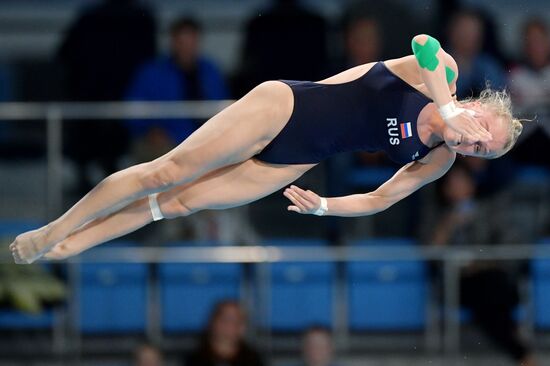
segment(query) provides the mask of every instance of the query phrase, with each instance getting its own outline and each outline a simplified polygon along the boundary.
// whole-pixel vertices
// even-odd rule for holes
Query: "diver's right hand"
[[[448,126],[457,133],[463,136],[464,139],[473,142],[487,142],[492,140],[492,136],[481,124],[474,111],[454,106],[454,104],[449,103],[449,104],[439,109],[441,115]]]

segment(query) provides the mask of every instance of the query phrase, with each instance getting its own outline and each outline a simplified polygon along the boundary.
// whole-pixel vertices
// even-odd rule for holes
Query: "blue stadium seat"
[[[417,330],[424,329],[426,322],[428,288],[427,267],[424,261],[355,261],[347,264],[347,271],[349,306],[349,325],[351,330],[356,331]],[[415,250],[414,241],[406,239],[394,238],[396,239],[373,239],[353,242],[352,245],[373,246],[396,246],[401,247],[405,250]]]
[[[14,310],[0,310],[0,329],[16,329],[27,330],[31,329],[35,330],[40,329],[49,329],[53,327],[54,321],[54,317],[53,310],[49,309],[39,314],[33,315]],[[12,241],[18,234],[41,227],[44,224],[35,220],[0,220],[0,240]]]
[[[52,310],[46,310],[41,313],[36,315],[23,313],[15,310],[4,310],[0,312],[0,329],[6,329],[15,330],[13,329],[23,330],[52,329],[54,322],[54,315]]]
[[[147,290],[149,271],[147,264],[139,263],[84,263],[79,266],[80,272],[80,284],[77,296],[80,307],[80,323],[82,334],[104,334],[141,333],[145,331],[147,314]],[[120,247],[133,246],[138,245],[130,242],[116,242],[108,245]],[[89,255],[92,250],[82,256]]]
[[[322,262],[293,262],[291,263],[274,263],[271,267],[271,284],[270,325],[272,330],[279,332],[298,332],[313,324],[319,324],[332,327],[333,313],[333,289],[336,272],[336,263]],[[284,239],[269,239],[262,242],[266,245],[279,246],[299,246],[310,247],[316,251],[325,250],[328,245],[327,241],[314,239],[298,239],[286,238]]]
[[[535,327],[539,329],[550,329],[550,259],[534,259],[531,263],[531,268],[533,285],[534,305],[534,317]],[[541,239],[540,249],[548,252],[550,249],[550,238]]]
[[[159,265],[159,277],[161,289],[162,313],[162,327],[165,332],[196,332],[203,329],[214,305],[221,300],[228,299],[239,299],[241,294],[241,288],[243,268],[241,264],[225,263],[195,263],[191,264],[181,263],[168,263]]]

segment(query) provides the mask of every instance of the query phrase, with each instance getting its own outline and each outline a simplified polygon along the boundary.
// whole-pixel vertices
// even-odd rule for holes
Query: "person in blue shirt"
[[[139,101],[219,100],[229,98],[225,81],[219,69],[214,62],[200,54],[200,44],[201,28],[198,22],[191,18],[178,18],[170,28],[170,54],[156,59],[146,63],[140,67],[131,83],[126,95],[126,100]],[[154,145],[160,141],[164,141],[168,149],[182,141],[198,128],[201,121],[190,119],[149,119],[145,120],[130,120],[127,124],[134,138],[144,139]]]

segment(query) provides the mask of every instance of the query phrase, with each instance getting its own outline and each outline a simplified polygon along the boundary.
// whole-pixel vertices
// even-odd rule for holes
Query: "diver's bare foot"
[[[54,246],[52,245],[48,245],[47,240],[47,236],[48,226],[24,233],[16,237],[15,241],[9,247],[17,264],[28,264],[32,263],[41,257],[46,252]]]

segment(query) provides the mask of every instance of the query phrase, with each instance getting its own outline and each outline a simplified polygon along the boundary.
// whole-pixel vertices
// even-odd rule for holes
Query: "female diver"
[[[16,263],[31,263],[39,258],[62,259],[130,232],[159,219],[186,216],[203,209],[222,209],[246,204],[270,194],[291,183],[322,160],[338,152],[357,150],[385,151],[391,159],[404,165],[393,177],[373,192],[342,197],[324,198],[294,186],[287,188],[284,193],[291,203],[287,210],[303,214],[346,216],[370,215],[381,211],[409,195],[424,185],[441,177],[453,164],[456,153],[487,158],[499,157],[511,149],[521,132],[521,123],[512,117],[509,98],[504,92],[484,91],[479,99],[458,102],[453,98],[458,72],[456,62],[440,46],[438,41],[427,35],[418,35],[411,41],[414,55],[358,66],[319,82],[285,81],[270,81],[262,83],[242,98],[212,118],[173,150],[153,161],[134,166],[107,177],[62,216],[42,228],[19,235],[10,246]]]

